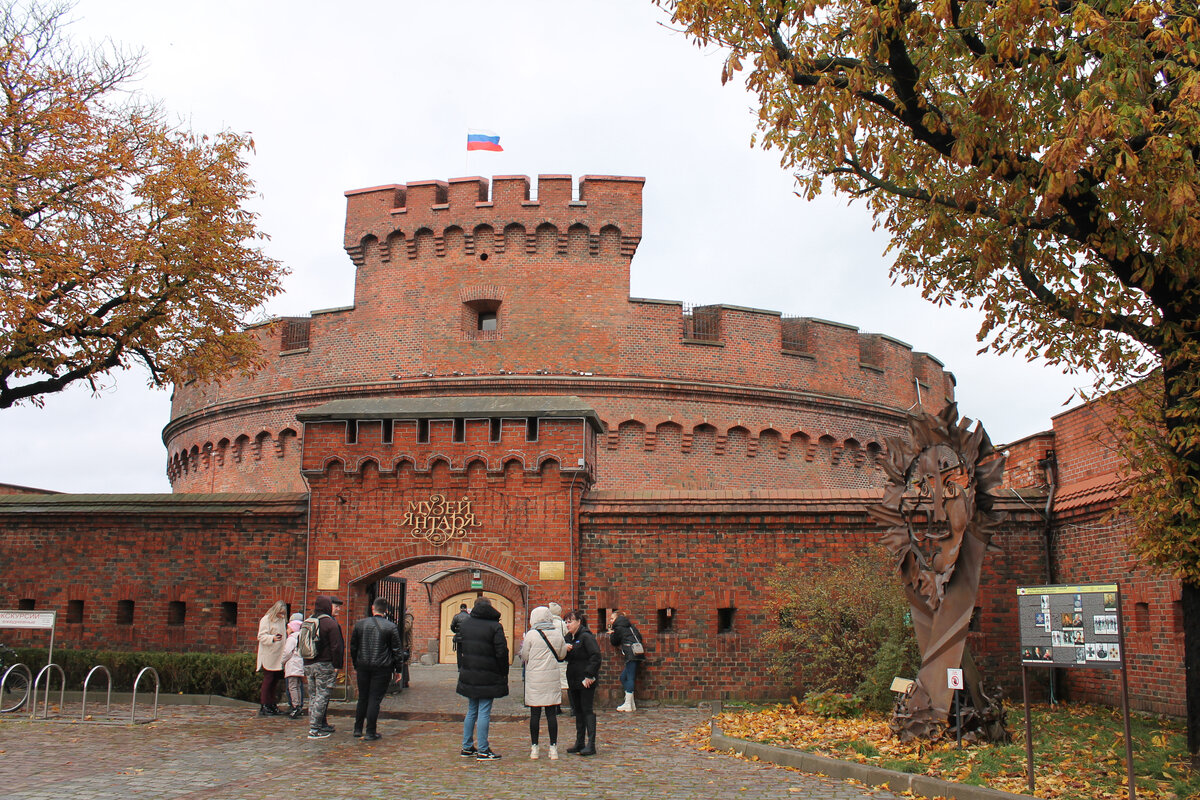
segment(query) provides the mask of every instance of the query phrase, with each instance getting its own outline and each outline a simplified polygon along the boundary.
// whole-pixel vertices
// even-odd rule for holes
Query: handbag
[[[629,644],[630,652],[633,657],[639,660],[644,659],[645,651],[644,646],[640,638],[638,631],[631,626],[631,632],[634,637],[634,641]]]

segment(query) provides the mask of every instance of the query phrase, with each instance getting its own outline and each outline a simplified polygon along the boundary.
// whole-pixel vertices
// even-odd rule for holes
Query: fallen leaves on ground
[[[857,718],[827,718],[807,713],[803,706],[795,703],[720,714],[715,722],[726,735],[880,767],[1023,794],[1028,792],[1023,721],[1017,714],[1009,718],[1014,743],[1003,746],[964,743],[960,751],[954,738],[934,743],[920,741],[903,743],[892,737],[883,714],[870,714]],[[1119,711],[1094,706],[1035,707],[1034,713],[1036,796],[1048,800],[1119,800],[1127,797],[1127,776]],[[1145,800],[1181,800],[1198,797],[1200,776],[1189,776],[1185,765],[1181,722],[1155,718],[1139,721],[1133,736],[1137,795]],[[1155,758],[1166,765],[1146,766],[1139,756],[1139,749],[1156,749]],[[712,749],[699,730],[692,742],[703,749]]]

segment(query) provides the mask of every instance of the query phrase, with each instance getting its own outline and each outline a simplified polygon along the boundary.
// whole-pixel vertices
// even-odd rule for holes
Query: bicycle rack
[[[53,677],[47,675],[52,669],[57,671],[60,677],[60,708],[63,704],[65,697],[65,673],[59,664],[49,663],[39,671],[33,683],[32,692],[33,696],[31,706],[30,719],[36,718],[36,710],[38,699],[38,689],[44,676],[47,676],[43,701],[43,719],[48,719],[49,694]]]
[[[3,675],[0,679],[0,697],[3,696],[4,687],[7,683],[10,675],[16,670],[23,672],[25,677],[25,694],[21,703],[12,708],[11,712],[17,711],[24,707],[25,703],[29,701],[33,681],[33,677],[28,667],[22,663],[18,663],[12,665],[5,670]]]
[[[148,672],[153,676],[154,680],[155,695],[153,717],[149,721],[153,721],[157,720],[157,711],[160,683],[159,675],[155,669],[151,667],[144,667],[138,674],[135,680],[132,693],[131,716],[131,724],[137,722],[136,717],[137,693],[138,687],[143,676]]]
[[[88,673],[83,683],[82,696],[81,721],[86,721],[86,709],[88,685],[93,674],[99,670],[103,672],[107,679],[106,716],[110,714],[111,708],[112,677],[110,672],[104,665],[95,665]]]

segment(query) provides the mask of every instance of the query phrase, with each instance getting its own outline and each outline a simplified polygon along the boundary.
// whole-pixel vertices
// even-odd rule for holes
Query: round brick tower
[[[678,302],[629,298],[630,263],[641,237],[641,177],[582,176],[575,195],[571,175],[541,175],[535,200],[526,176],[422,181],[349,191],[344,246],[357,269],[354,305],[280,320],[258,328],[269,364],[258,373],[213,384],[177,385],[164,438],[168,451],[167,472],[175,492],[303,492],[297,414],[336,399],[555,396],[578,398],[605,424],[596,461],[596,489],[659,488],[752,490],[764,488],[846,489],[882,486],[875,462],[886,436],[902,435],[906,410],[919,404],[936,411],[953,396],[953,378],[937,360],[895,339],[832,322],[728,305],[689,308]]]

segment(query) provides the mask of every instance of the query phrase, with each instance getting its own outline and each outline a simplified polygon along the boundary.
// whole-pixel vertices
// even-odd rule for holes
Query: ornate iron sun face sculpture
[[[1004,467],[1004,457],[995,451],[982,426],[958,417],[956,404],[950,403],[937,415],[922,413],[909,417],[910,440],[888,439],[888,457],[881,463],[889,479],[881,503],[866,510],[887,528],[880,540],[896,558],[896,567],[910,602],[914,628],[923,662],[914,685],[893,718],[893,728],[901,738],[935,738],[944,730],[953,694],[946,686],[945,669],[966,667],[972,696],[984,697],[980,679],[965,648],[966,635],[976,599],[984,554],[991,546],[992,533],[1004,518],[993,510]]]

